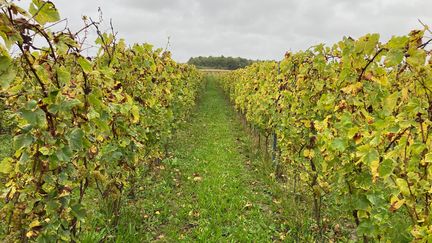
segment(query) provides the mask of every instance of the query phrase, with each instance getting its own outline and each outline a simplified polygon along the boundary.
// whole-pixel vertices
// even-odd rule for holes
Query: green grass
[[[176,195],[178,195],[177,200],[172,200],[171,213],[174,218],[164,226],[161,235],[170,240],[199,241],[217,242],[222,241],[269,241],[278,236],[277,216],[273,214],[273,199],[269,190],[257,177],[256,172],[252,169],[250,160],[244,155],[246,147],[250,146],[250,142],[241,127],[233,111],[216,85],[214,81],[210,81],[194,116],[190,123],[179,132],[174,145],[175,151],[173,159],[181,172],[181,188]]]

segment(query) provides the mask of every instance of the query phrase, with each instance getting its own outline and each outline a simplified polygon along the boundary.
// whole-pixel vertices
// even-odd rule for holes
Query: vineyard
[[[0,235],[7,234],[5,241],[35,239],[50,242],[58,240],[71,241],[80,233],[89,205],[84,203],[89,193],[103,203],[108,216],[106,220],[115,226],[118,222],[123,198],[133,196],[136,189],[135,182],[143,171],[143,165],[159,159],[163,156],[167,142],[180,122],[184,121],[195,102],[195,97],[200,86],[201,76],[193,67],[176,63],[171,59],[170,54],[147,44],[128,47],[123,40],[117,40],[114,33],[101,33],[96,22],[88,19],[85,28],[95,28],[99,36],[96,42],[100,48],[96,56],[91,58],[82,55],[82,45],[78,37],[79,33],[64,32],[51,32],[47,24],[61,20],[53,2],[34,0],[27,11],[12,3],[1,1],[2,6],[0,34],[5,44],[1,50],[0,64],[1,70],[1,100],[9,115],[7,119],[13,121],[13,155],[1,160],[0,171],[3,175],[1,189],[3,193],[1,215],[3,222]],[[47,47],[35,47],[34,39],[43,39]],[[10,48],[18,48],[20,54],[10,55]]]
[[[432,240],[431,206],[432,180],[431,124],[432,116],[432,71],[431,52],[425,49],[430,41],[423,42],[425,32],[430,30],[426,27],[420,31],[413,31],[407,36],[394,37],[384,44],[380,42],[377,34],[366,35],[356,40],[348,37],[331,47],[318,45],[308,50],[295,53],[287,52],[282,62],[262,62],[234,72],[224,77],[222,84],[232,101],[245,118],[267,137],[274,135],[278,143],[277,152],[277,169],[285,178],[299,204],[309,201],[319,238],[331,231],[340,232],[345,230],[341,222],[352,222],[357,234],[365,241],[409,241],[414,239],[424,241]]]
[[[0,178],[0,242],[55,242],[236,241],[340,242],[352,241],[375,242],[432,242],[432,53],[429,46],[431,32],[427,26],[381,43],[379,34],[369,34],[357,39],[347,37],[332,46],[320,44],[303,51],[286,53],[282,61],[258,61],[236,71],[204,72],[191,65],[174,62],[169,51],[146,44],[127,45],[125,40],[119,39],[111,23],[108,32],[101,31],[103,22],[83,16],[84,26],[76,32],[53,28],[62,19],[53,1],[33,0],[27,10],[12,1],[0,0]],[[95,56],[84,55],[89,31],[97,33]]]

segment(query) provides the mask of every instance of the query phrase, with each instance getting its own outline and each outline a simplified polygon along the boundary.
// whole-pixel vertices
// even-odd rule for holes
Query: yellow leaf
[[[96,139],[100,142],[103,142],[104,141],[104,137],[102,135],[98,135]]]
[[[243,208],[245,209],[249,209],[252,208],[253,204],[249,202],[247,202]]]
[[[303,153],[304,156],[308,158],[313,158],[314,156],[315,155],[313,150],[305,149]]]
[[[26,237],[28,238],[32,238],[32,237],[36,236],[36,233],[34,231],[30,231],[26,233]]]
[[[96,146],[94,145],[90,148],[90,152],[93,154],[96,154],[98,150]]]
[[[379,175],[378,169],[379,167],[379,160],[373,160],[370,165],[371,172],[373,177],[373,182],[375,182]]]
[[[128,104],[133,104],[133,100],[131,96],[130,95],[126,95],[126,99]]]
[[[282,201],[275,198],[276,199],[271,200],[273,201],[273,203],[277,204],[281,204]]]
[[[405,199],[402,199],[402,200],[395,196],[394,195],[391,199],[391,206],[389,210],[389,211],[393,212],[400,208],[405,202]]]
[[[41,147],[39,150],[39,152],[40,152],[44,155],[50,155],[51,153],[49,148],[45,147]]]
[[[301,120],[301,121],[304,125],[306,128],[310,128],[311,126],[311,124],[309,120]]]
[[[29,226],[30,228],[34,228],[35,227],[40,226],[40,222],[37,220],[35,220],[31,222]]]
[[[410,191],[407,181],[401,178],[397,178],[396,181],[396,183],[399,189],[403,195],[410,195]]]
[[[389,82],[387,76],[381,76],[383,77],[375,78],[377,77],[372,77],[372,81],[379,83],[380,85],[387,86],[389,85]]]
[[[341,89],[342,91],[343,92],[347,94],[357,94],[363,87],[363,83],[359,82],[352,84]]]
[[[402,87],[402,99],[403,101],[407,101],[409,98],[409,92],[408,88],[404,87],[403,89]]]

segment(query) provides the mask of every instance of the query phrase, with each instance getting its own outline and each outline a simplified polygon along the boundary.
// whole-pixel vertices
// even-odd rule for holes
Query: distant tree
[[[196,57],[192,57],[189,59],[187,63],[193,65],[197,66],[199,68],[204,68],[223,69],[234,70],[236,69],[245,67],[251,64],[256,61],[238,57],[227,57],[223,56],[217,57],[209,56],[207,57],[200,56]]]

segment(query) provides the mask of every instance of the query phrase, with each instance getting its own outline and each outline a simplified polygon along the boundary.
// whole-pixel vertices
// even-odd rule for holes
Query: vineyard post
[[[272,148],[272,159],[273,165],[275,169],[276,172],[278,166],[278,162],[276,158],[277,156],[277,136],[275,132],[273,132],[272,135],[273,139]]]
[[[273,136],[272,153],[272,160],[275,173],[276,172],[278,171],[279,164],[277,158],[277,147],[278,145],[276,132],[274,129],[272,135]],[[278,62],[277,73],[278,74],[276,78],[277,80],[277,82],[281,82],[282,80],[278,78],[280,76],[281,72],[280,66],[280,62]],[[276,109],[278,108],[277,104],[279,101],[280,95],[279,97],[275,102]]]
[[[258,130],[257,128],[256,133],[258,136],[258,148],[261,152],[262,149],[261,142],[261,133],[259,129]]]

